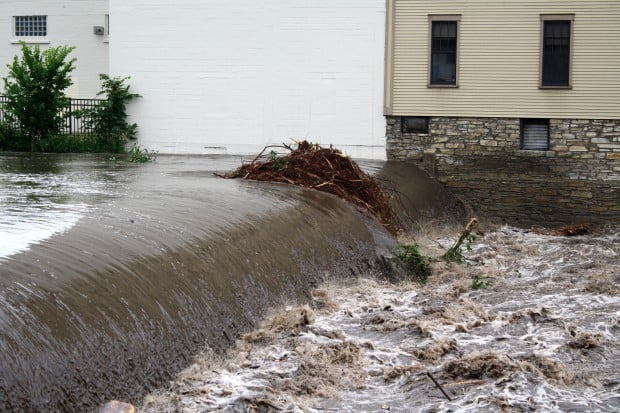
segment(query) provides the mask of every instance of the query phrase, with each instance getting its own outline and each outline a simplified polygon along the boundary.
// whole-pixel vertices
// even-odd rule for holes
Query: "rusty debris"
[[[591,229],[590,225],[586,223],[575,225],[566,225],[562,227],[553,229],[546,229],[541,227],[535,226],[532,227],[532,231],[537,234],[543,235],[560,236],[568,236],[566,237],[585,235],[590,233]]]
[[[217,174],[217,176],[228,178],[236,178],[285,183],[311,188],[336,195],[350,202],[360,209],[373,215],[393,234],[397,233],[400,228],[400,224],[390,204],[388,195],[376,180],[361,170],[355,161],[333,147],[325,148],[317,144],[310,143],[305,141],[297,142],[295,148],[289,145],[267,146],[257,155],[255,159],[226,174]]]
[[[582,224],[578,225],[568,225],[561,228],[557,230],[558,235],[569,236],[575,236],[584,235],[588,234],[590,230],[590,226],[587,224]]]

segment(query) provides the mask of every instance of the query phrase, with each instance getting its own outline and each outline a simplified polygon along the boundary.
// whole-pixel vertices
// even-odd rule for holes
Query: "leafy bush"
[[[58,134],[63,120],[63,109],[68,108],[70,102],[64,91],[73,83],[69,74],[74,70],[75,57],[67,61],[68,55],[73,51],[75,47],[63,46],[53,47],[41,51],[37,45],[30,47],[21,41],[22,58],[15,56],[13,62],[8,66],[9,70],[7,77],[3,78],[4,84],[4,93],[7,99],[4,109],[6,118],[3,122],[3,131],[14,130],[7,135],[13,138],[17,135],[22,135],[31,150],[37,150],[41,143],[49,137]],[[21,143],[15,145],[21,147]]]
[[[28,151],[31,149],[29,140],[25,136],[21,134],[17,128],[13,127],[7,122],[0,123],[0,150],[21,151]]]
[[[430,258],[424,256],[419,252],[417,244],[411,244],[407,245],[400,245],[397,251],[396,256],[404,265],[408,273],[416,277],[420,282],[425,283],[430,275],[431,271],[430,264]]]
[[[96,95],[105,97],[95,108],[85,110],[78,114],[84,117],[88,126],[92,127],[94,131],[101,141],[103,145],[110,148],[109,152],[120,152],[124,151],[124,146],[128,139],[135,139],[137,132],[137,124],[128,124],[127,119],[126,104],[134,99],[141,97],[141,95],[129,92],[130,86],[124,82],[130,79],[129,77],[116,77],[112,78],[105,74],[98,75],[102,81],[101,91]]]
[[[101,140],[97,135],[55,135],[48,137],[43,143],[42,141],[39,150],[43,152],[66,153],[92,153],[113,152],[113,148],[109,147],[106,142]]]

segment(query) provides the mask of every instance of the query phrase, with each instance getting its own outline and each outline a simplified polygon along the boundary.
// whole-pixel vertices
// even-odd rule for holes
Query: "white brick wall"
[[[139,144],[162,153],[252,153],[271,143],[280,143],[303,138],[324,144],[334,144],[356,157],[385,158],[385,121],[382,114],[385,7],[385,0],[273,0],[262,2],[254,0],[187,0],[179,1],[149,0],[110,0],[112,27],[110,39],[110,70],[113,75],[131,76],[132,89],[144,96],[130,107],[133,120],[140,124]]]
[[[74,85],[67,91],[71,97],[93,98],[100,89],[99,73],[108,73],[108,50],[107,37],[93,35],[93,26],[105,26],[105,16],[108,12],[108,0],[0,0],[0,77],[5,77],[8,72],[6,64],[10,63],[15,55],[21,55],[20,51],[21,47],[17,42],[13,32],[13,16],[42,15],[48,15],[47,23],[48,35],[40,46],[43,49],[50,46],[66,45],[77,46],[70,56],[77,58],[76,69],[72,75]],[[0,89],[2,95],[3,84]]]

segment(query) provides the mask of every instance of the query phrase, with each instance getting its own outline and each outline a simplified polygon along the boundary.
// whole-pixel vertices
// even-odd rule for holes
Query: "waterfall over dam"
[[[95,156],[43,155],[1,155],[2,207],[0,269],[0,411],[91,411],[112,398],[136,402],[146,391],[166,383],[176,371],[188,365],[192,356],[207,346],[219,353],[229,348],[239,334],[254,327],[270,308],[307,301],[310,289],[328,277],[354,276],[379,270],[381,256],[389,255],[396,242],[374,219],[364,216],[344,201],[327,194],[294,186],[215,178],[212,172],[233,169],[240,159],[211,157],[161,157],[154,163],[136,165]],[[411,214],[439,213],[459,206],[441,188],[412,165],[370,162],[363,166],[373,174],[396,178],[393,185],[408,191],[416,185],[424,201],[410,193],[400,205]]]

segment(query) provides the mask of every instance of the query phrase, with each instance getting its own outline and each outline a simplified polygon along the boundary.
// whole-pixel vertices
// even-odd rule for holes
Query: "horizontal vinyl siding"
[[[391,105],[393,115],[446,116],[490,116],[536,118],[585,118],[620,119],[620,0],[596,1],[491,1],[393,0],[394,12],[392,78]],[[540,32],[540,14],[573,14],[574,18],[572,52],[572,89],[549,90],[539,88]],[[458,88],[428,88],[428,18],[429,14],[460,14]]]

